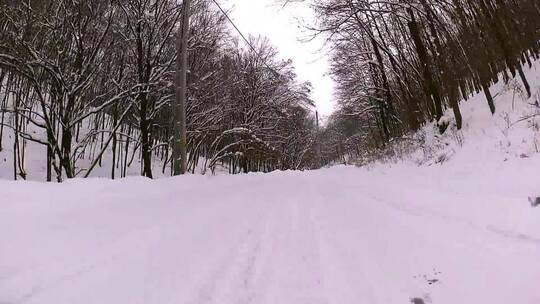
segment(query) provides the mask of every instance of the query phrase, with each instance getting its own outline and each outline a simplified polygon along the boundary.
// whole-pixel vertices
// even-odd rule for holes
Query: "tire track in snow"
[[[442,212],[428,208],[415,206],[414,208],[390,201],[374,195],[368,194],[367,196],[372,199],[385,205],[394,212],[399,212],[414,217],[426,218],[434,217],[442,220],[452,225],[459,225],[481,233],[488,233],[500,238],[509,239],[516,241],[527,243],[531,245],[540,246],[540,239],[538,239],[528,235],[510,230],[504,229],[491,225],[484,226],[476,224],[471,220],[458,216],[445,214]]]
[[[324,279],[322,271],[319,236],[319,230],[316,226],[313,210],[314,206],[309,203],[313,198],[306,196],[304,191],[299,191],[293,189],[284,192],[287,196],[276,194],[273,201],[267,202],[261,208],[264,216],[256,220],[251,232],[241,243],[237,245],[231,254],[221,260],[217,269],[205,275],[207,281],[200,286],[199,293],[190,303],[219,303],[250,304],[254,303],[281,304],[323,304],[332,303],[324,292]]]
[[[80,248],[87,248],[90,243],[85,240],[81,241],[84,246],[78,245],[67,249],[78,253],[71,255],[61,255],[57,258],[45,260],[34,277],[31,269],[16,273],[0,283],[0,301],[7,301],[11,303],[43,303],[43,298],[58,298],[59,303],[76,303],[84,298],[87,293],[96,298],[96,292],[84,287],[89,281],[100,282],[101,291],[109,292],[111,287],[104,282],[123,280],[140,284],[140,289],[136,293],[122,290],[119,296],[144,295],[137,299],[128,303],[177,303],[171,299],[177,297],[185,298],[185,294],[180,295],[174,292],[155,295],[151,290],[156,282],[167,284],[184,280],[187,268],[180,262],[180,268],[176,267],[174,262],[183,258],[181,254],[174,256],[174,253],[183,251],[181,244],[186,244],[194,238],[214,237],[216,226],[212,226],[206,231],[195,233],[198,219],[205,219],[212,223],[217,223],[221,218],[230,219],[238,214],[234,211],[246,207],[236,194],[219,204],[194,202],[188,212],[179,212],[178,205],[162,202],[159,206],[153,205],[152,212],[146,212],[136,224],[125,230],[123,223],[113,226],[114,230],[108,232],[112,237],[107,237],[105,242],[91,248],[91,250],[81,251]],[[232,230],[236,232],[249,223],[257,222],[257,216],[260,212],[253,212],[254,208],[248,207],[247,220],[238,221]],[[159,277],[153,278],[145,276],[149,273],[160,273]],[[74,221],[75,225],[90,229],[85,222],[81,224]],[[197,277],[195,271],[189,271],[189,276]],[[102,232],[91,229],[92,234],[98,235]],[[166,208],[167,211],[155,212],[158,208]],[[184,230],[185,226],[194,227],[189,231]],[[197,270],[204,267],[189,267]],[[148,204],[141,205],[145,210]],[[178,289],[186,288],[187,284]],[[147,297],[154,300],[146,301]],[[97,276],[101,280],[94,280]],[[179,248],[174,244],[180,244]],[[219,248],[225,247],[219,244]],[[132,267],[130,271],[125,270]]]
[[[507,257],[518,255],[528,259],[535,253],[529,243],[521,243],[528,246],[510,246],[500,236],[479,227],[474,227],[442,214],[430,214],[429,209],[399,204],[399,200],[382,199],[370,195],[371,189],[345,188],[337,200],[334,195],[327,198],[339,201],[337,206],[329,207],[321,218],[323,223],[327,220],[328,230],[333,232],[327,238],[339,256],[345,261],[342,273],[336,276],[344,278],[349,277],[351,281],[362,281],[360,273],[370,274],[366,283],[375,282],[384,287],[374,286],[376,299],[364,302],[371,303],[386,303],[405,302],[412,297],[430,295],[434,303],[453,303],[461,301],[460,295],[470,294],[482,299],[482,303],[502,303],[494,294],[510,294],[509,290],[525,289],[521,286],[515,286],[504,283],[514,280],[498,274],[509,272],[505,267],[510,262]],[[535,277],[534,272],[538,267],[530,265],[521,269],[523,277]],[[440,273],[436,284],[430,284],[424,279],[434,272]],[[505,287],[505,291],[494,293],[490,290],[491,284],[498,284]],[[367,246],[363,251],[358,250],[361,246],[354,243],[361,242]],[[341,303],[355,303],[353,294],[350,299]],[[359,223],[354,223],[355,212]],[[362,298],[357,294],[356,303]],[[383,298],[393,294],[393,298]],[[340,238],[331,238],[339,234]]]
[[[101,248],[99,254],[91,253],[84,257],[81,257],[67,264],[61,260],[56,263],[46,265],[42,265],[38,273],[42,276],[39,283],[33,286],[28,290],[18,296],[16,300],[13,300],[13,303],[23,304],[31,301],[42,293],[57,288],[78,278],[100,267],[106,267],[106,265],[113,263],[120,257],[123,249],[122,245],[128,243],[132,243],[133,240],[141,238],[152,240],[161,233],[156,224],[144,230],[139,231],[135,234],[131,234],[126,238],[119,238],[109,244]],[[28,274],[24,273],[21,277],[17,277],[12,278],[11,282],[2,282],[5,288],[9,288],[9,285],[16,285],[18,280],[25,280]],[[145,246],[151,245],[151,243],[146,243]]]
[[[270,304],[277,303],[322,304],[331,303],[324,292],[324,275],[322,271],[319,244],[319,235],[312,219],[313,209],[317,199],[310,190],[311,186],[303,183],[300,179],[298,184],[284,186],[288,197],[283,198],[276,218],[275,239],[275,251],[271,258],[269,267],[275,269],[275,273],[270,281],[268,296],[265,303]]]
[[[243,286],[246,291],[249,287],[250,277],[253,270],[253,266],[257,261],[261,244],[261,235],[265,232],[269,215],[265,211],[253,221],[253,225],[249,228],[240,242],[232,247],[228,254],[219,260],[219,261],[209,273],[203,275],[204,278],[199,285],[197,293],[189,303],[197,304],[202,303],[229,303],[228,301],[224,301],[223,297],[231,297],[230,293],[234,290],[234,285]],[[233,302],[236,303],[249,303],[249,301]]]
[[[325,192],[320,193],[318,208],[312,217],[312,221],[317,223],[322,270],[324,274],[324,285],[327,296],[330,300],[329,303],[380,303],[377,298],[374,287],[372,284],[373,278],[369,278],[369,274],[380,272],[377,266],[378,260],[371,260],[367,263],[362,262],[361,255],[356,255],[349,250],[353,242],[362,242],[363,234],[354,235],[351,239],[343,243],[342,241],[346,235],[335,229],[335,227],[343,226],[347,226],[347,217],[343,217],[333,214],[340,206],[336,206],[335,198],[326,194]],[[369,242],[364,241],[366,252],[371,250]],[[336,215],[340,221],[335,223]]]

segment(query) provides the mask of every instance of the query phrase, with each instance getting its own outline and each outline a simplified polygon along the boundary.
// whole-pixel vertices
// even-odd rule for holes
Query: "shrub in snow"
[[[529,197],[528,199],[531,204],[532,207],[535,207],[540,205],[540,197]]]
[[[417,304],[425,304],[426,302],[423,298],[417,297],[415,297],[410,299],[410,303]]]

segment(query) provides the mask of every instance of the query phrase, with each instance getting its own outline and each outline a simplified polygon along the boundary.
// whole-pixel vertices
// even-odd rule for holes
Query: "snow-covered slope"
[[[460,106],[463,117],[463,128],[459,132],[455,127],[452,110],[448,109],[443,119],[450,121],[451,125],[444,135],[439,135],[437,127],[433,124],[426,125],[416,134],[412,138],[412,146],[419,148],[410,155],[406,153],[405,159],[423,165],[431,165],[437,163],[450,163],[449,166],[467,166],[471,162],[494,162],[505,161],[512,158],[525,158],[532,157],[540,152],[540,60],[533,64],[532,68],[524,67],[525,74],[531,86],[532,98],[527,97],[520,80],[514,78],[507,85],[501,80],[490,88],[496,107],[496,113],[492,115],[482,92],[465,101],[460,102]],[[411,142],[404,141],[406,148],[410,148]]]

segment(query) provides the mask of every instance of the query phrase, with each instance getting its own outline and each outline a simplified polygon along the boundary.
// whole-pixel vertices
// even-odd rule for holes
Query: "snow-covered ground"
[[[456,130],[452,110],[447,110],[443,118],[452,124],[442,137],[438,133],[438,128],[432,124],[425,125],[413,138],[420,139],[422,144],[420,148],[414,153],[405,157],[405,159],[421,165],[442,164],[459,167],[466,167],[480,163],[495,164],[514,158],[528,158],[540,153],[540,61],[536,61],[532,68],[524,67],[524,71],[531,86],[532,97],[528,99],[519,79],[513,79],[506,85],[502,80],[490,88],[496,107],[496,113],[492,115],[488,107],[487,102],[483,93],[476,94],[466,101],[461,101],[460,106],[463,117],[463,127],[461,131]]]
[[[498,113],[492,117],[481,94],[462,104],[464,127],[462,131],[449,130],[444,136],[436,136],[427,125],[418,135],[425,138],[422,148],[396,163],[380,163],[361,168],[341,166],[307,172],[280,172],[234,176],[188,176],[150,180],[134,177],[113,181],[106,179],[71,180],[61,184],[0,181],[0,303],[86,304],[245,303],[291,304],[408,303],[414,296],[435,304],[478,303],[485,304],[511,303],[540,304],[540,207],[532,209],[526,197],[540,193],[540,161],[537,117],[529,117],[539,111],[532,104],[540,97],[539,63],[527,72],[535,97],[523,100],[518,89],[500,84],[493,87]]]
[[[46,166],[47,146],[30,141],[25,141],[25,147],[24,168],[27,180],[40,181],[45,181],[47,175]],[[4,127],[2,136],[3,148],[0,152],[0,179],[14,179],[14,170],[13,166],[14,160],[14,131],[10,128]],[[112,169],[112,145],[108,146],[103,155],[101,164],[97,165],[90,175],[92,177],[110,177]],[[101,147],[97,143],[87,148],[83,158],[77,160],[76,165],[78,177],[82,177],[86,173],[86,169],[90,167],[94,159],[94,155],[98,154]],[[140,149],[138,149],[134,156],[132,152],[136,145],[131,143],[127,161],[131,161],[131,165],[127,166],[126,171],[126,176],[136,176],[141,174],[141,164]],[[168,176],[169,170],[162,172],[162,168],[163,162],[156,156],[154,156],[153,169],[153,174],[157,177],[161,177]],[[46,134],[44,130],[29,124],[27,132],[40,139],[45,140]],[[90,130],[89,121],[85,121],[82,129],[80,138],[82,139]],[[117,164],[115,174],[117,178],[121,175],[122,168]],[[53,169],[52,175],[54,180],[56,180],[56,174]],[[22,179],[19,175],[17,179]],[[77,146],[74,143],[73,147]]]
[[[525,194],[539,189],[537,179],[540,157],[502,161],[496,166],[470,171],[457,168],[415,167],[404,165],[369,170],[350,167],[338,167],[309,172],[282,172],[236,176],[191,176],[151,181],[140,178],[129,178],[119,181],[99,179],[69,181],[63,184],[47,184],[31,182],[1,182],[2,204],[0,218],[0,303],[145,303],[407,303],[411,297],[422,297],[436,303],[540,303],[540,262],[540,209],[531,209]]]
[[[47,176],[46,161],[47,151],[46,146],[41,144],[30,141],[25,141],[24,168],[27,180],[36,181],[45,181]],[[14,133],[12,129],[5,127],[2,134],[3,148],[0,152],[0,179],[14,179]],[[101,149],[99,140],[93,145],[89,145],[82,157],[76,161],[76,166],[77,178],[82,178],[85,174],[87,170],[93,163],[94,159]],[[127,161],[129,165],[126,166],[126,176],[141,176],[141,157],[140,146],[131,140]],[[109,144],[108,148],[104,151],[101,163],[98,163],[92,171],[89,177],[111,177],[113,159],[112,144]],[[164,159],[156,154],[153,154],[152,171],[154,178],[162,178],[171,176],[170,164],[168,164],[163,171],[163,165]],[[125,153],[119,161],[119,151],[116,156],[115,177],[120,178],[125,157]],[[45,131],[28,124],[29,133],[35,133],[34,136],[43,140],[46,138]],[[201,174],[207,171],[204,166],[205,162],[202,156],[193,172],[197,174]],[[86,135],[92,127],[85,121],[82,129],[81,134]],[[228,173],[227,169],[217,163],[215,172],[220,173]],[[52,169],[52,174],[53,180],[56,180],[56,173]],[[136,132],[133,137],[138,138],[138,134]],[[122,143],[122,151],[126,147]],[[132,149],[136,149],[134,154]],[[72,146],[76,147],[77,143]],[[17,178],[22,179],[19,175]]]

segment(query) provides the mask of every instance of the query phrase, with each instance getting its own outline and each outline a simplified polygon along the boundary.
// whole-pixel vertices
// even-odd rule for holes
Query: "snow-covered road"
[[[298,304],[339,303],[408,303],[412,297],[421,297],[436,304],[454,303],[540,303],[540,213],[526,205],[526,191],[531,191],[535,183],[509,180],[480,171],[477,176],[460,175],[458,170],[443,179],[439,171],[429,168],[410,168],[403,166],[374,171],[341,167],[310,172],[295,172],[208,177],[194,176],[152,181],[136,178],[119,181],[93,179],[72,181],[62,184],[0,182],[0,303],[95,304],[236,303]],[[512,169],[521,174],[539,160],[521,164],[494,168],[493,173]],[[495,189],[486,195],[487,187]]]

